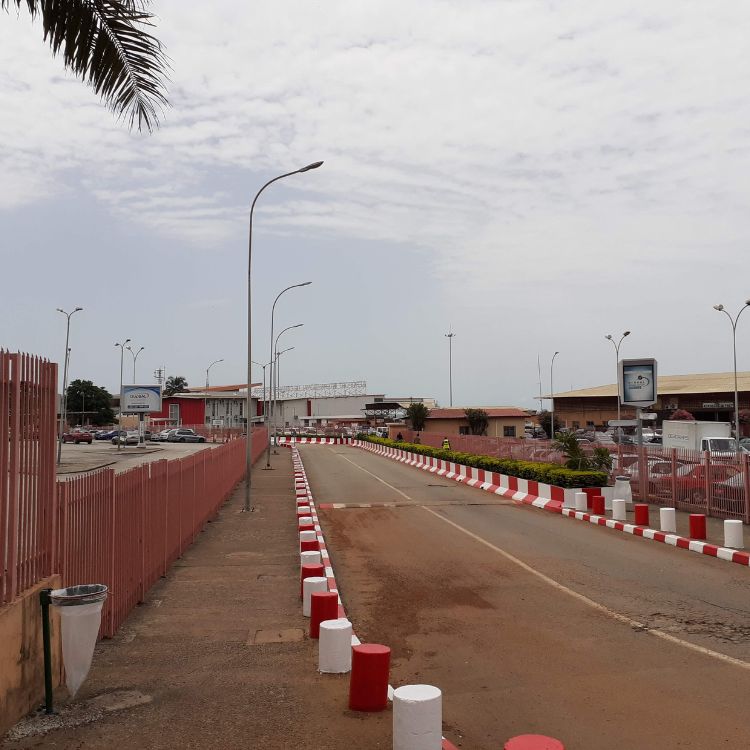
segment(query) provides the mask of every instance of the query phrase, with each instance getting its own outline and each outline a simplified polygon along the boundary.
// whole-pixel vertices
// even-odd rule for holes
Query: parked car
[[[706,467],[702,464],[687,464],[677,468],[674,479],[675,499],[698,504],[705,502],[706,498]],[[671,473],[667,473],[655,479],[652,477],[649,482],[649,494],[661,497],[672,497],[673,479]],[[709,481],[717,485],[732,478],[740,472],[739,468],[730,464],[719,464],[710,465]]]
[[[93,439],[90,432],[80,431],[72,430],[74,431],[68,432],[63,434],[63,443],[71,443],[77,444],[84,443],[91,444]]]
[[[96,433],[95,438],[97,440],[110,440],[117,435],[117,429],[107,429],[105,430],[101,430]]]
[[[138,445],[140,437],[138,431],[126,431],[124,430],[119,432],[119,438],[117,434],[111,440],[113,445],[117,445],[119,440],[120,445]]]
[[[205,443],[205,437],[197,434],[190,428],[177,428],[169,431],[167,442],[192,443]]]
[[[741,438],[739,442],[739,446],[742,451],[746,453],[750,453],[750,438]]]

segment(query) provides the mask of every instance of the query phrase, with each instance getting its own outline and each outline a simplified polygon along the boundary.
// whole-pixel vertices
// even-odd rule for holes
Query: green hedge
[[[444,449],[435,448],[431,446],[402,442],[375,436],[361,434],[356,437],[361,440],[465,465],[498,473],[566,488],[601,487],[608,485],[607,473],[595,471],[577,471],[555,464],[509,459],[502,459]]]

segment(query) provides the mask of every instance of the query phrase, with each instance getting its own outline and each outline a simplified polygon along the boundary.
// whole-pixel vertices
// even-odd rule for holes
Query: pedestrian
[[[446,450],[450,450],[451,446],[450,442],[447,437],[444,437],[442,444],[442,449]]]
[[[402,433],[399,432],[396,437],[396,441],[398,442],[402,442],[403,441],[403,437]]]

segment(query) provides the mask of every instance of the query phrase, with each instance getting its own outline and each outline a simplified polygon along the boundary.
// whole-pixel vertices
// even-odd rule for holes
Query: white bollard
[[[301,516],[303,517],[298,517],[298,525],[301,526],[309,525],[313,523],[313,520],[311,516]]]
[[[744,546],[743,531],[743,523],[739,520],[724,520],[724,546],[728,548],[737,549],[742,549]]]
[[[307,617],[311,617],[311,596],[313,592],[326,592],[328,588],[327,578],[323,577],[316,576],[304,578],[302,587],[303,593],[303,616]]]
[[[317,540],[317,535],[315,531],[305,531],[299,532],[299,538],[300,542],[304,542],[315,541]]]
[[[626,510],[626,500],[614,498],[612,502],[612,516],[613,520],[620,521],[624,521],[627,519]]]
[[[301,565],[318,565],[322,564],[321,552],[312,550],[310,551],[304,551],[300,553]]]
[[[319,668],[320,673],[339,674],[351,672],[352,652],[352,623],[343,617],[339,619],[323,621],[320,625],[319,636]]]
[[[575,492],[575,510],[585,512],[587,509],[587,497],[586,493],[582,492]]]
[[[310,514],[311,510],[309,505],[307,506],[299,506],[297,509],[297,515],[300,516],[306,516]]]
[[[393,696],[393,750],[442,750],[442,693],[437,687],[426,685],[408,685],[395,689]]]
[[[575,502],[574,493],[569,490],[564,490],[563,508],[573,509],[575,506]]]
[[[660,521],[660,529],[662,532],[675,533],[677,532],[676,523],[676,512],[674,508],[665,507],[661,507],[659,511]]]

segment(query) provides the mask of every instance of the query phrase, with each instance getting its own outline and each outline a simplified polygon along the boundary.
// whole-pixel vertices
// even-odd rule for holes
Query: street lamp
[[[262,368],[263,372],[263,420],[267,425],[267,418],[266,395],[266,369],[271,363],[262,364],[255,361],[251,359],[251,363]]]
[[[750,299],[745,301],[743,306],[734,318],[731,315],[725,308],[723,304],[713,305],[714,309],[727,315],[732,325],[733,345],[734,398],[734,413],[735,433],[736,449],[738,458],[741,451],[739,443],[740,439],[739,428],[739,398],[738,393],[737,370],[736,335],[736,329],[740,317],[750,304]]]
[[[121,436],[122,426],[122,421],[123,399],[122,400],[123,382],[124,352],[125,346],[132,340],[128,339],[121,343],[116,342],[114,347],[119,347],[121,351],[120,382],[119,411],[118,409],[118,425],[117,446],[119,452],[121,450],[122,440]]]
[[[246,460],[246,481],[243,511],[248,512],[252,510],[251,501],[252,440],[252,398],[251,394],[252,368],[251,352],[252,346],[252,236],[254,209],[258,199],[265,189],[275,182],[292,175],[305,172],[319,167],[323,164],[322,160],[310,164],[300,169],[280,175],[266,182],[257,192],[252,202],[249,217],[248,254],[248,291],[247,314],[247,394],[246,409],[247,417]]]
[[[278,342],[280,338],[286,331],[303,326],[303,324],[301,323],[286,327],[276,337],[273,349],[274,353],[272,378],[273,382],[273,389],[272,414],[274,418],[274,430],[276,425],[275,413],[278,408],[278,391],[279,381],[277,369],[278,367]]]
[[[621,403],[619,388],[619,351],[624,339],[630,335],[631,331],[625,331],[617,343],[611,334],[606,335],[605,338],[613,344],[616,354],[616,379],[617,401],[617,417],[618,423],[621,419]],[[618,425],[617,430],[619,446],[622,434],[622,428]]]
[[[275,391],[274,384],[275,379],[274,375],[275,367],[274,327],[275,306],[281,296],[286,292],[292,289],[311,285],[311,281],[301,283],[292,285],[282,290],[276,297],[272,306],[271,319],[270,358],[269,385],[270,419],[273,420],[274,408],[274,395]],[[266,457],[266,469],[268,470],[272,468],[270,464],[270,432],[267,446]]]
[[[67,319],[66,328],[66,337],[65,352],[63,372],[63,389],[61,397],[61,405],[58,440],[57,463],[59,465],[61,461],[61,454],[63,437],[67,406],[67,387],[69,360],[70,349],[69,347],[70,319],[76,312],[84,310],[82,307],[77,307],[69,313],[60,308],[55,309],[59,312],[65,315]]]
[[[556,351],[553,356],[551,361],[550,370],[550,383],[551,405],[551,432],[550,439],[554,439],[554,395],[553,376],[553,372],[554,362],[556,357],[560,353]]]
[[[280,358],[281,354],[285,353],[294,349],[296,347],[292,346],[285,349],[281,351],[276,351],[276,359],[275,370],[277,381],[275,392],[277,393],[278,386],[280,385]],[[283,417],[284,413],[283,401],[282,403],[281,409],[282,423],[282,432],[284,427],[284,421]],[[275,423],[275,433],[278,433],[277,421]],[[278,402],[277,404],[277,412],[278,410]]]
[[[444,336],[449,339],[449,402],[451,407],[453,406],[452,385],[452,339],[456,334],[451,331]]]
[[[126,347],[133,357],[133,384],[137,383],[136,382],[136,365],[137,359],[140,354],[146,347],[141,347],[135,352],[131,346]]]
[[[209,385],[209,377],[210,369],[216,364],[220,363],[224,361],[223,358],[215,361],[210,364],[206,370],[206,392],[208,391]]]

